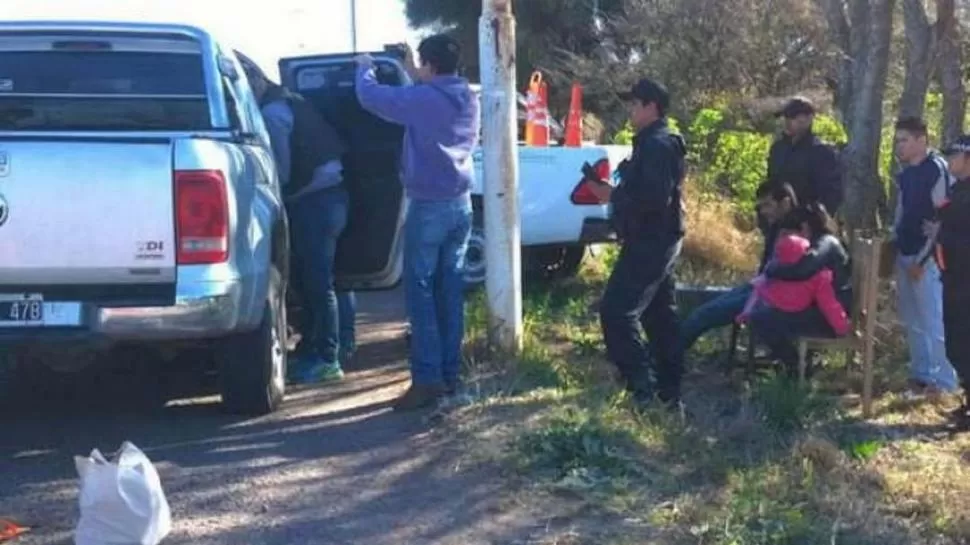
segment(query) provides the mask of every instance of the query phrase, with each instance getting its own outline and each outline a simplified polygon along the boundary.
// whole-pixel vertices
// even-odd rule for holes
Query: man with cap
[[[686,147],[682,137],[670,131],[666,117],[670,97],[664,86],[644,78],[620,97],[629,102],[631,122],[637,132],[631,157],[619,165],[620,182],[615,188],[600,180],[586,180],[590,188],[603,202],[610,201],[613,211],[613,223],[621,242],[620,254],[609,279],[600,306],[601,325],[609,358],[618,368],[629,390],[639,405],[657,399],[673,406],[679,405],[683,362],[675,300],[674,267],[679,256],[685,231],[682,204],[682,185],[686,170]],[[655,360],[655,385],[650,372],[650,354]],[[641,326],[646,333],[651,345],[645,344],[640,331]]]
[[[769,151],[767,177],[769,182],[790,184],[795,191],[798,201],[803,204],[822,203],[830,214],[834,216],[843,202],[842,171],[834,149],[817,138],[812,132],[812,128],[816,111],[814,105],[806,98],[797,96],[792,98],[775,115],[783,119],[783,128],[781,136],[774,142]]]
[[[261,110],[270,138],[289,221],[291,242],[294,255],[294,284],[299,287],[307,312],[308,323],[302,332],[303,338],[297,350],[299,357],[290,367],[291,378],[303,382],[339,380],[343,375],[340,359],[350,358],[354,315],[352,293],[335,291],[334,264],[338,240],[347,224],[349,197],[343,185],[341,157],[345,150],[345,144],[334,128],[301,96],[271,81],[254,61],[240,52],[236,52]]]
[[[480,133],[479,103],[467,80],[458,75],[461,53],[460,43],[446,35],[434,35],[423,40],[418,49],[421,64],[415,67],[410,49],[405,50],[406,68],[419,81],[415,86],[396,87],[378,84],[372,58],[366,55],[359,57],[356,84],[357,97],[364,109],[388,121],[405,127],[402,180],[409,203],[404,235],[406,305],[411,327],[410,360],[412,385],[395,404],[396,410],[411,410],[434,406],[440,402],[451,403],[462,398],[460,387],[461,349],[464,331],[464,284],[462,271],[472,223],[471,189],[474,173],[473,153]]]
[[[963,135],[944,149],[950,171],[956,180],[949,190],[938,212],[939,225],[937,239],[937,260],[943,283],[943,320],[946,354],[957,374],[963,390],[963,403],[952,415],[955,425],[962,430],[970,430],[970,135]]]

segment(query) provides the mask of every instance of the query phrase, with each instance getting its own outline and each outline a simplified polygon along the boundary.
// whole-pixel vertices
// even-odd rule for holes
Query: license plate
[[[45,324],[45,308],[43,297],[38,294],[19,294],[17,295],[0,295],[0,327],[18,327],[41,326]]]

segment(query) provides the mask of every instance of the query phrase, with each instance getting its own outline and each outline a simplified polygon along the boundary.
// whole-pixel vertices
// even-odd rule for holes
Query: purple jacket
[[[361,67],[357,72],[356,92],[360,103],[368,111],[386,120],[406,127],[403,156],[403,183],[409,199],[420,201],[448,201],[464,196],[469,192],[474,178],[473,151],[478,141],[480,128],[479,104],[466,79],[455,76],[438,76],[428,83],[405,87],[395,87],[378,84],[374,70]]]

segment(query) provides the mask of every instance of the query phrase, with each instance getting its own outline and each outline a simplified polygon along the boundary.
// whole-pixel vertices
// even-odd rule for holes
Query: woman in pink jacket
[[[824,268],[803,280],[783,280],[758,276],[752,281],[755,289],[738,320],[742,322],[750,322],[756,334],[784,364],[788,373],[794,375],[797,368],[797,353],[793,341],[800,335],[819,337],[839,337],[847,334],[850,326],[846,311],[836,294],[833,282],[833,270]],[[803,227],[800,231],[788,230],[778,238],[772,258],[780,265],[793,265],[804,259],[811,246]]]

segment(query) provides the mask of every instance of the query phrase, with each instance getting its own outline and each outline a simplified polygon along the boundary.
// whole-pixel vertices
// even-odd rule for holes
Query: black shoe
[[[651,405],[656,399],[655,394],[649,390],[632,390],[630,393],[634,406],[639,409],[643,409]]]
[[[659,391],[657,395],[660,402],[667,405],[675,405],[681,403],[681,394],[679,388],[664,388]]]
[[[957,431],[970,431],[970,406],[964,404],[950,413],[948,416],[949,424]]]

